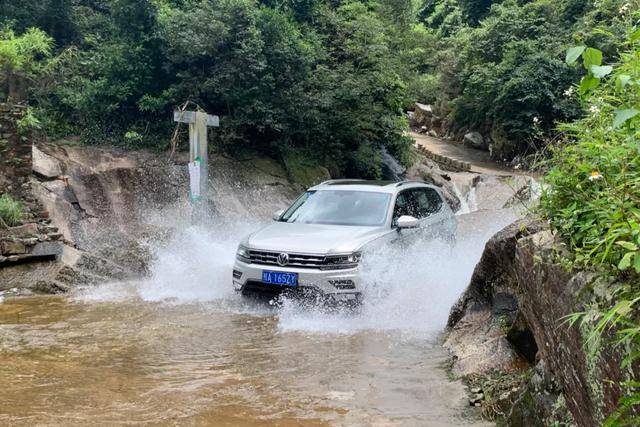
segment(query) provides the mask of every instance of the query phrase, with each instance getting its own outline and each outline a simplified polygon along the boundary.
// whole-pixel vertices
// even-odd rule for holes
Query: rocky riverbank
[[[121,280],[146,274],[152,254],[151,247],[168,240],[176,224],[191,222],[191,207],[186,194],[188,183],[184,155],[178,154],[173,160],[165,153],[159,154],[146,151],[125,151],[110,147],[79,146],[68,140],[57,143],[41,143],[30,146],[33,154],[27,159],[32,165],[28,174],[6,174],[1,190],[19,201],[24,211],[22,225],[1,230],[0,291],[13,289],[52,293],[64,291],[78,284],[97,283],[115,279]],[[212,217],[219,221],[231,218],[238,220],[268,216],[297,195],[298,187],[288,180],[285,170],[277,162],[264,158],[232,159],[218,155],[212,157],[212,186],[210,194]]]
[[[466,379],[475,393],[471,404],[482,405],[487,417],[497,417],[512,426],[531,426],[564,425],[599,426],[615,406],[621,390],[615,385],[627,375],[620,370],[620,355],[613,351],[603,351],[599,343],[586,344],[587,330],[566,320],[570,314],[583,311],[601,295],[605,287],[593,274],[583,271],[570,271],[563,261],[563,245],[542,222],[529,219],[516,222],[495,235],[487,244],[467,290],[451,311],[445,345],[452,354],[452,370],[455,375]],[[638,372],[638,365],[628,368]]]

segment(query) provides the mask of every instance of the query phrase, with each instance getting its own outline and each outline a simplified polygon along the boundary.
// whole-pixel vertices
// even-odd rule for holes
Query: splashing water
[[[277,314],[279,331],[301,331],[325,333],[354,333],[365,330],[386,331],[397,331],[414,335],[433,336],[443,329],[450,309],[467,285],[487,239],[494,233],[515,219],[515,213],[504,211],[480,212],[458,216],[459,232],[455,246],[451,247],[439,241],[419,241],[407,246],[392,245],[365,258],[362,265],[365,283],[363,305],[355,312],[328,310],[323,306],[315,306],[285,298],[277,308],[266,309],[242,298],[235,294],[230,283],[231,272],[237,245],[243,235],[257,228],[257,224],[207,228],[188,226],[177,232],[169,243],[158,250],[148,279],[133,283],[115,283],[84,289],[78,298],[86,302],[107,301],[120,301],[135,298],[145,301],[170,304],[203,303],[235,313],[249,311],[255,314]]]
[[[461,215],[468,214],[477,210],[478,209],[476,199],[476,189],[474,185],[470,187],[467,194],[463,195],[458,186],[454,184],[453,186],[456,197],[460,200],[460,207],[456,213],[456,215]]]
[[[462,226],[456,244],[452,247],[438,240],[426,240],[414,242],[408,246],[390,246],[363,259],[363,278],[367,284],[363,290],[364,301],[360,310],[355,314],[328,311],[322,308],[302,306],[294,301],[286,301],[279,314],[279,326],[282,331],[301,330],[319,332],[352,333],[364,330],[395,331],[414,336],[433,337],[441,332],[445,325],[450,309],[467,286],[474,268],[482,253],[486,240],[494,233],[514,220],[516,216],[508,210],[489,214],[484,212],[459,217]]]

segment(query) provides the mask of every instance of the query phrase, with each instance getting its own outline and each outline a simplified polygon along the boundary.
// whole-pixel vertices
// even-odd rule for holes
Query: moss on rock
[[[318,164],[314,159],[301,153],[296,153],[290,152],[283,155],[283,161],[288,176],[291,181],[304,187],[309,187],[332,178],[327,168]]]

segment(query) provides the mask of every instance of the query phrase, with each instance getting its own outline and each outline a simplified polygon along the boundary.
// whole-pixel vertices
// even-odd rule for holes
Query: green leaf
[[[640,40],[640,28],[633,33],[631,34],[630,39],[633,42]]]
[[[592,74],[597,78],[602,78],[609,74],[613,71],[613,67],[611,66],[600,66],[592,65],[591,70]]]
[[[624,74],[622,74],[617,77],[616,82],[616,88],[619,90],[623,90],[629,83],[631,79],[631,76]]]
[[[636,252],[634,259],[634,263],[633,266],[636,272],[639,273],[640,273],[640,252]]]
[[[634,108],[624,109],[615,110],[614,113],[615,115],[613,123],[613,128],[618,128],[622,125],[628,120],[640,113],[640,111]]]
[[[623,271],[627,269],[631,266],[631,262],[632,256],[635,254],[632,252],[627,252],[620,261],[618,265],[618,269]]]
[[[587,46],[578,46],[570,48],[566,51],[566,55],[565,62],[569,65],[573,65],[580,56],[585,50]]]
[[[579,86],[579,93],[584,95],[586,93],[590,90],[596,88],[600,83],[600,79],[596,78],[593,75],[589,74],[583,77]]]
[[[630,251],[637,251],[638,249],[637,245],[634,244],[634,243],[626,241],[617,241],[616,244]]]
[[[583,60],[583,64],[586,70],[590,71],[592,66],[600,66],[602,63],[602,53],[600,50],[592,48],[587,48],[582,55]]]

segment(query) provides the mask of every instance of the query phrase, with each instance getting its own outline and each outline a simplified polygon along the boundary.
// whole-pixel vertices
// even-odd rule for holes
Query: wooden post
[[[208,149],[207,128],[210,126],[215,127],[219,127],[219,117],[214,115],[210,115],[204,112],[198,111],[174,111],[174,121],[189,124],[189,137],[190,151],[189,162],[199,161],[200,169],[200,185],[197,193],[201,197],[191,198],[192,202],[196,205],[197,215],[201,220],[206,217],[208,184]],[[195,193],[195,189],[191,189],[191,194]]]

